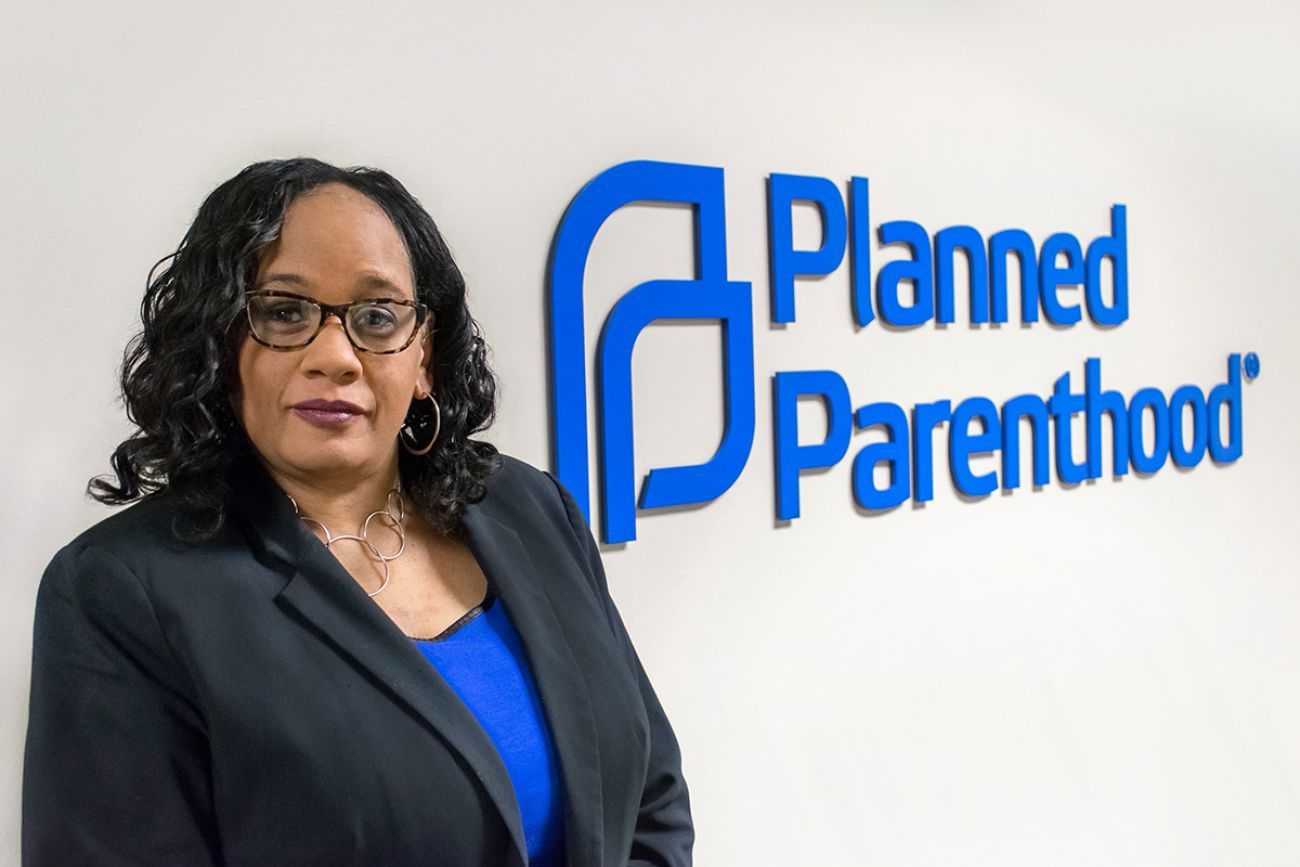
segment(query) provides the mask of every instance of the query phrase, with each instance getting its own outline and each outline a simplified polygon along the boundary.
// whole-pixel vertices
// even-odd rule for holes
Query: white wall
[[[0,862],[16,862],[32,607],[39,574],[57,547],[108,512],[81,493],[126,430],[114,379],[151,263],[173,249],[206,192],[252,160],[301,154],[389,169],[418,195],[443,227],[466,273],[504,385],[497,445],[540,466],[549,465],[543,278],[550,237],[571,196],[600,169],[641,157],[725,167],[731,278],[754,282],[758,426],[750,463],[733,489],[709,506],[640,517],[637,542],[604,552],[614,594],[681,740],[698,831],[700,865],[1288,865],[1300,862],[1300,574],[1292,549],[1298,516],[1296,284],[1298,13],[1284,3],[738,3],[324,3],[24,5],[0,36],[6,138],[0,217],[5,247],[5,499],[2,508],[11,600],[0,615]],[[782,528],[774,523],[770,383],[774,371],[829,367],[845,376],[855,403],[1048,393],[1055,378],[1101,356],[1108,388],[1218,383],[1229,352],[1258,351],[1263,373],[1244,390],[1245,455],[1233,465],[1178,471],[962,501],[939,469],[935,502],[867,518],[852,506],[849,459],[802,482],[803,517]],[[948,225],[1102,234],[1111,203],[1128,205],[1132,318],[1120,328],[852,328],[846,270],[799,286],[797,324],[774,330],[768,324],[764,180],[771,171],[872,179],[873,221],[914,218],[933,230]],[[710,455],[721,429],[716,327],[651,327],[635,353],[637,468],[693,463]],[[637,281],[690,274],[689,215],[677,209],[631,208],[605,226],[588,267],[589,344],[611,302]],[[799,238],[813,243],[817,228],[800,213]],[[801,417],[811,440],[820,422],[812,407]]]

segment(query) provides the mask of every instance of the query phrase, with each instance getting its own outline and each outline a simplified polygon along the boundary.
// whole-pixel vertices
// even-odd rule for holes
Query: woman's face
[[[428,321],[407,349],[391,354],[358,353],[350,343],[337,316],[328,316],[321,331],[307,347],[292,351],[275,351],[246,335],[238,352],[239,391],[231,397],[252,444],[275,472],[307,484],[350,484],[373,473],[390,472],[397,458],[397,435],[413,399],[431,393],[427,362],[431,354]],[[361,298],[386,297],[416,300],[411,264],[400,233],[376,202],[346,185],[331,182],[299,196],[288,206],[279,237],[261,255],[254,288],[293,292],[329,304],[342,304]],[[311,400],[346,401],[359,410],[339,420],[308,411],[299,405]]]

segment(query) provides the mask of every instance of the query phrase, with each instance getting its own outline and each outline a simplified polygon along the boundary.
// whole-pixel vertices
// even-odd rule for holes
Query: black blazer
[[[30,713],[24,768],[22,840],[24,864],[463,865],[524,865],[526,856],[520,815],[505,765],[476,719],[414,645],[367,595],[296,515],[287,497],[256,461],[231,474],[236,493],[226,526],[205,544],[180,544],[169,532],[176,501],[165,491],[113,514],[58,551],[42,578],[36,604]],[[694,834],[677,741],[611,600],[597,547],[571,495],[550,475],[506,455],[482,502],[468,508],[468,544],[520,634],[557,747],[566,803],[566,842],[570,865],[689,865]]]

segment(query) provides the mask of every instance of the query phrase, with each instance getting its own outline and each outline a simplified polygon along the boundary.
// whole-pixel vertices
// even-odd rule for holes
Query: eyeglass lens
[[[308,300],[282,297],[255,296],[248,299],[249,318],[252,329],[258,338],[274,346],[288,348],[304,345],[316,334],[321,325],[322,308]],[[347,313],[346,331],[357,345],[368,350],[381,352],[399,349],[408,341],[416,326],[417,310],[410,306],[376,301],[352,306]]]

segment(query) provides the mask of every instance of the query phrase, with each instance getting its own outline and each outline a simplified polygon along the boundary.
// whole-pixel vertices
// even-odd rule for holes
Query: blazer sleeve
[[[33,640],[32,675],[22,790],[22,860],[24,865],[207,865],[219,860],[212,810],[212,787],[205,730],[187,678],[169,648],[149,598],[135,574],[117,557],[94,545],[72,543],[57,554],[43,575],[37,595]]]
[[[585,552],[599,597],[605,608],[610,627],[624,649],[629,667],[637,680],[649,721],[650,745],[649,764],[630,853],[629,867],[687,867],[691,865],[694,834],[687,787],[682,771],[679,745],[671,726],[641,663],[618,611],[610,595],[598,547],[585,518],[571,495],[555,476],[546,472],[559,490],[571,526]]]

